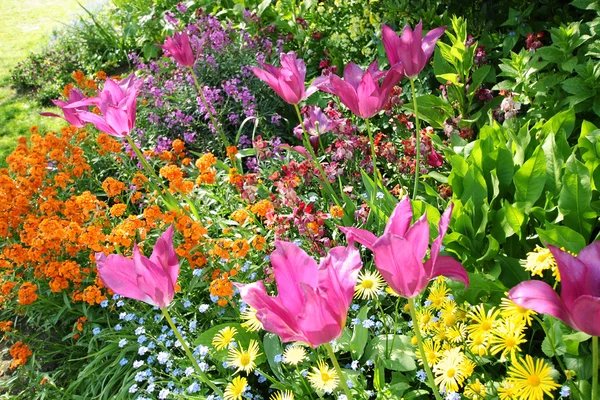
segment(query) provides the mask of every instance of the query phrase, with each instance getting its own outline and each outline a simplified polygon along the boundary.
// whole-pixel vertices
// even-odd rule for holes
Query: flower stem
[[[208,114],[212,124],[219,135],[222,142],[225,147],[229,147],[230,145],[224,133],[221,128],[218,124],[216,119],[211,110],[204,95],[203,90],[198,81],[195,73],[192,67],[188,67],[195,83],[196,88],[199,94],[205,108]]]
[[[592,385],[592,400],[598,400],[599,393],[598,382],[599,363],[598,344],[598,336],[592,336],[592,351],[593,363],[592,370],[593,368]]]
[[[313,159],[320,173],[322,182],[326,189],[329,193],[336,205],[341,206],[341,204],[330,183],[321,164],[318,159],[311,144],[310,145],[309,135],[305,128],[303,119],[300,112],[299,106],[294,103],[294,107],[301,126],[303,131],[303,142],[305,147],[308,151]]]
[[[415,119],[416,136],[415,153],[415,181],[412,199],[416,199],[418,191],[418,183],[420,168],[420,155],[421,151],[420,140],[421,142],[420,133],[420,123],[419,119],[417,101],[415,87],[414,83],[414,79],[410,79],[411,89],[414,107]]]
[[[411,317],[413,322],[413,327],[415,334],[417,338],[418,346],[423,364],[425,370],[428,378],[428,384],[433,391],[434,396],[438,400],[442,400],[434,380],[433,374],[429,365],[424,348],[423,343],[416,312],[414,300],[413,298],[408,298],[408,302],[410,310]]]
[[[379,186],[378,182],[380,178],[382,182],[382,178],[379,172],[376,165],[376,154],[374,142],[371,130],[371,126],[370,121],[368,118],[365,121],[367,127],[367,131],[372,155],[371,153],[373,168],[373,177],[376,187],[380,187]]]
[[[334,352],[330,344],[328,343],[323,344],[323,345],[327,351],[330,358],[334,365],[334,367],[340,379],[340,384],[348,400],[353,400],[353,396],[346,382],[346,377],[341,369]]]
[[[180,342],[182,347],[190,360],[192,364],[202,381],[212,389],[219,396],[223,397],[223,393],[207,376],[201,369],[188,346],[175,325],[170,316],[166,308],[162,308],[161,310],[171,328]]]

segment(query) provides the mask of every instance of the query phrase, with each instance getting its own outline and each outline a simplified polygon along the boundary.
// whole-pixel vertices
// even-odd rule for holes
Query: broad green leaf
[[[564,159],[562,155],[562,152],[557,146],[554,133],[550,133],[543,142],[542,147],[546,160],[546,180],[545,184],[548,191],[552,193],[559,193],[562,186],[562,171],[564,164]]]
[[[522,235],[522,228],[526,220],[525,214],[521,208],[513,205],[508,202],[504,202],[503,207],[504,215],[508,224],[515,233],[516,233],[520,239]]]
[[[515,201],[521,204],[524,212],[528,212],[540,197],[544,188],[546,180],[546,161],[544,153],[540,146],[538,147],[531,158],[527,160],[519,170],[514,174],[515,194]]]
[[[352,337],[350,342],[350,346],[351,354],[353,360],[357,360],[361,358],[363,354],[365,346],[368,340],[369,336],[369,330],[362,325],[362,323],[354,325]],[[360,310],[357,316],[361,322],[366,320],[368,317],[369,306],[363,306]]]
[[[564,224],[583,235],[585,238],[589,237],[591,230],[590,218],[594,218],[596,215],[592,210],[590,206],[592,198],[590,178],[590,174],[585,165],[578,161],[573,153],[567,161],[566,166],[565,173],[563,177],[563,186],[560,192],[558,204],[560,212],[564,215]]]
[[[263,346],[266,357],[271,370],[280,381],[286,381],[285,375],[282,366],[281,362],[275,362],[275,356],[282,355],[283,349],[280,338],[276,335],[271,333],[266,333],[263,339]]]
[[[575,122],[575,111],[571,107],[571,109],[561,112],[555,115],[551,118],[543,125],[542,130],[542,134],[545,136],[552,132],[558,135],[559,129],[564,129],[567,139],[574,130]]]
[[[568,251],[572,252],[575,254],[579,253],[587,244],[586,239],[579,233],[566,226],[557,225],[550,223],[546,223],[546,229],[536,228],[536,231],[541,240],[546,244],[550,244],[560,248],[564,247]]]
[[[450,104],[438,96],[428,94],[417,97],[417,104],[420,118],[426,121],[433,126],[439,128],[443,127],[444,122],[450,117],[454,115],[454,111],[451,104]],[[411,102],[404,105],[404,107],[414,113],[414,103]]]

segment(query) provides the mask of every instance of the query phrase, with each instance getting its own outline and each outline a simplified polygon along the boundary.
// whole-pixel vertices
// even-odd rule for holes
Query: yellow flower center
[[[483,331],[487,331],[491,329],[491,327],[492,327],[490,323],[486,321],[481,324],[481,328]]]
[[[516,340],[515,342],[514,338],[507,338],[505,341],[505,345],[507,348],[511,348],[515,346],[516,344]]]
[[[528,377],[528,382],[530,386],[534,386],[535,387],[539,386],[541,381],[538,375],[532,375]]]
[[[453,378],[455,376],[456,372],[454,368],[451,368],[447,370],[446,375],[449,378]]]
[[[330,379],[331,381],[331,376],[326,372],[322,372],[321,377],[323,382],[325,382],[325,383],[329,381]]]
[[[250,364],[251,361],[250,356],[249,354],[242,354],[242,355],[240,358],[240,363],[242,366],[246,366]]]
[[[369,279],[362,281],[361,285],[364,289],[368,289],[372,288],[374,284],[372,280],[367,280]]]

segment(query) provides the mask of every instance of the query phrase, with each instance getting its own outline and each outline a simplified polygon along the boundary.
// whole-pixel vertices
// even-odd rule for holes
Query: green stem
[[[436,400],[442,400],[434,380],[433,374],[427,360],[426,354],[424,349],[423,342],[420,330],[415,307],[414,298],[408,298],[408,302],[410,310],[411,317],[413,322],[413,327],[415,334],[417,338],[418,346],[423,364],[425,370],[428,378],[428,384],[432,390]]]
[[[415,181],[413,193],[413,199],[416,199],[418,192],[418,183],[420,168],[420,140],[421,142],[420,133],[420,123],[419,119],[417,101],[415,87],[414,83],[414,79],[410,79],[411,88],[414,107],[415,118],[416,138],[415,151],[416,155],[415,164]]]
[[[310,388],[307,382],[305,377],[302,374],[299,368],[298,364],[296,364],[295,367],[300,379],[303,383],[304,387],[306,388],[307,392],[311,399],[312,400],[313,398]]]
[[[200,85],[198,81],[195,73],[192,67],[188,67],[195,83],[195,85],[200,96],[204,106],[208,114],[212,124],[219,135],[225,147],[229,147],[230,146],[229,142],[226,137],[220,126],[218,125],[217,121],[210,108],[203,93],[202,87]]]
[[[181,344],[181,345],[199,376],[201,380],[213,390],[219,396],[223,397],[223,393],[208,377],[201,369],[188,346],[175,325],[170,316],[166,308],[162,308],[161,310],[171,328],[175,334]]]
[[[401,298],[399,296],[396,302],[395,309],[394,321],[393,330],[392,335],[393,333],[391,347],[392,351],[393,351],[395,339],[397,334],[398,312],[398,308],[400,301]]]
[[[341,369],[334,352],[330,344],[328,343],[323,344],[323,345],[327,351],[330,358],[334,365],[334,367],[340,379],[340,384],[348,400],[353,400],[353,396],[350,390],[347,385],[345,375]]]
[[[592,388],[592,400],[598,400],[599,393],[598,382],[599,363],[598,344],[598,336],[592,336],[592,350],[593,364],[592,369],[593,367]]]
[[[303,131],[303,142],[305,147],[310,154],[314,161],[319,171],[321,176],[321,180],[323,184],[332,197],[337,206],[342,206],[330,183],[323,169],[321,164],[317,158],[316,154],[315,154],[309,139],[309,135],[305,128],[303,119],[300,112],[299,106],[294,103],[294,107],[301,126]]]
[[[371,153],[373,168],[373,177],[375,185],[379,188],[379,185],[378,182],[380,178],[382,182],[382,178],[380,173],[377,168],[376,161],[376,154],[373,136],[372,135],[370,122],[368,118],[365,121],[367,127],[367,131],[369,139],[369,141],[371,149]],[[383,182],[382,185],[383,187]]]

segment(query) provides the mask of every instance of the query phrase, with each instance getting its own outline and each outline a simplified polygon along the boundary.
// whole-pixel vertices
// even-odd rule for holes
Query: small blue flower
[[[432,301],[428,300],[427,299],[424,303],[424,306],[427,307],[431,306],[432,305]]]
[[[148,338],[144,335],[142,335],[138,337],[137,341],[139,344],[143,344],[147,339]]]
[[[263,258],[263,261],[268,262],[270,262],[270,257],[271,256],[267,255]]]
[[[510,31],[509,34],[511,36],[515,36],[516,34],[516,32],[514,31]]]
[[[118,300],[120,297],[120,295],[118,294],[114,294],[112,297],[113,300]]]
[[[124,301],[120,300],[116,303],[117,308],[118,307],[122,307],[124,305]]]
[[[100,304],[101,307],[104,308],[108,307],[108,300],[103,300]]]
[[[361,324],[361,322],[360,318],[356,317],[351,320],[352,325],[356,325]]]
[[[262,383],[261,384],[265,382],[266,382],[267,378],[265,376],[261,375],[258,378],[258,383]]]
[[[129,322],[130,321],[131,321],[136,318],[136,315],[131,313],[126,315],[125,320]]]
[[[189,308],[192,304],[190,300],[188,299],[186,299],[183,304],[184,308]]]
[[[198,310],[200,313],[204,313],[208,310],[210,306],[206,304],[203,304],[199,306]]]
[[[134,360],[133,366],[136,370],[137,369],[143,365],[144,363],[144,361],[142,360],[136,360],[135,362]]]
[[[145,321],[143,317],[140,317],[138,320],[138,322],[140,325],[144,324]]]
[[[129,361],[125,358],[124,358],[120,360],[119,364],[122,366],[126,365]]]
[[[215,295],[210,295],[210,300],[214,303],[218,301],[219,299],[219,297]]]
[[[571,392],[570,387],[565,385],[561,387],[560,393],[559,393],[561,397],[565,398],[570,396]]]
[[[460,394],[455,392],[450,392],[446,395],[445,399],[448,400],[460,400],[461,398]]]
[[[128,343],[127,339],[121,339],[118,344],[119,347],[122,348]]]
[[[97,327],[95,327],[92,331],[93,335],[97,335],[101,332],[101,328]]]
[[[129,389],[129,393],[134,393],[138,391],[138,387],[137,384],[133,384]]]
[[[197,382],[193,382],[187,389],[188,393],[190,393],[190,394],[198,392],[200,390],[200,386]]]
[[[353,303],[351,307],[353,311],[358,311],[360,307],[359,305],[355,303],[354,305]]]
[[[363,320],[362,325],[363,327],[368,329],[369,328],[373,327],[375,324],[372,320],[368,319],[364,321]]]
[[[256,277],[256,273],[254,272],[252,272],[248,277],[249,281],[254,281]]]
[[[202,270],[200,269],[195,269],[193,272],[193,276],[200,276],[202,274]]]
[[[424,370],[423,369],[419,369],[421,370],[417,371],[416,376],[421,382],[425,382],[425,381],[427,378],[427,376]]]
[[[273,361],[276,363],[278,363],[282,362],[282,354],[276,354],[274,357]]]

